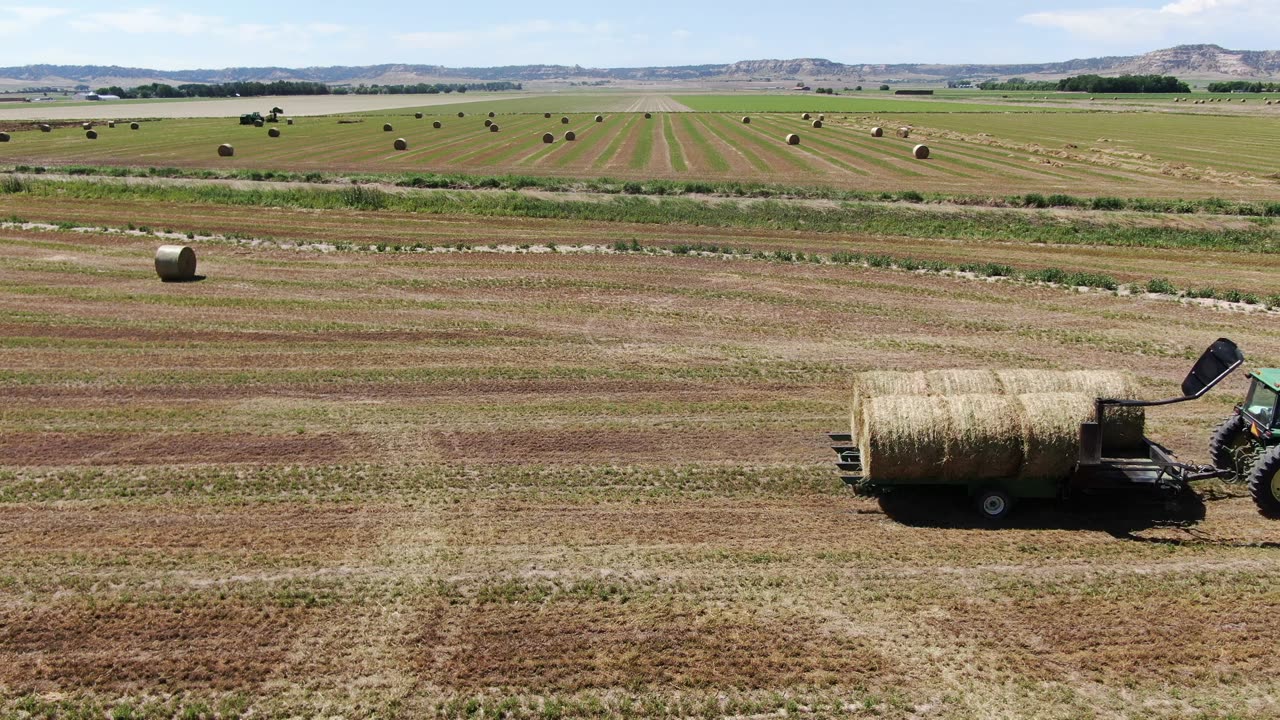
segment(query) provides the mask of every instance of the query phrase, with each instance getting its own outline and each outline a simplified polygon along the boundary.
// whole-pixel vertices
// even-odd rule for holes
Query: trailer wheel
[[[1223,421],[1211,436],[1209,447],[1210,457],[1215,467],[1221,470],[1231,471],[1232,475],[1226,478],[1226,482],[1242,482],[1248,479],[1252,463],[1250,448],[1252,444],[1244,419],[1241,415],[1235,414]]]
[[[1280,445],[1269,449],[1259,458],[1249,477],[1249,488],[1256,505],[1264,516],[1272,518],[1280,518]]]
[[[977,508],[980,515],[986,520],[995,521],[1004,519],[1009,513],[1012,507],[1012,498],[1004,491],[997,488],[991,488],[982,491],[977,498]]]

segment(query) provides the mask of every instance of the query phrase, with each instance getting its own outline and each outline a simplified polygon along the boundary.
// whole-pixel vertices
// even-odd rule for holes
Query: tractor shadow
[[[1117,538],[1152,543],[1184,544],[1184,541],[1139,537],[1135,535],[1141,531],[1162,528],[1193,529],[1205,519],[1206,507],[1202,498],[1193,492],[1184,492],[1172,500],[1134,493],[1112,493],[1079,497],[1068,500],[1020,500],[1004,520],[990,521],[978,515],[972,499],[962,490],[956,492],[909,488],[895,490],[879,497],[880,508],[892,520],[911,527],[950,529],[1013,530],[1071,530],[1105,532]]]

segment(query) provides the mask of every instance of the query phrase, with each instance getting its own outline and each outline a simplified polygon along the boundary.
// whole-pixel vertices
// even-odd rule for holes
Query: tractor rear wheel
[[[996,488],[989,488],[979,493],[976,502],[976,506],[979,513],[986,521],[1001,521],[1009,514],[1013,504],[1012,498],[1003,490]]]
[[[1261,455],[1250,474],[1249,487],[1252,496],[1261,513],[1266,517],[1275,518],[1280,518],[1280,446],[1276,446],[1269,449]]]
[[[1233,474],[1224,479],[1228,482],[1240,482],[1246,480],[1252,466],[1252,459],[1248,450],[1252,442],[1243,416],[1235,414],[1223,421],[1213,433],[1209,445],[1210,458],[1217,469],[1229,471]]]

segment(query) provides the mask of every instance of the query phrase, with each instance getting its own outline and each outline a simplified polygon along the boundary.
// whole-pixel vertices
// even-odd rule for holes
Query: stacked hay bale
[[[1137,396],[1137,383],[1131,375],[1121,372],[1014,370],[945,370],[912,373],[886,372],[864,373],[855,378],[851,430],[860,448],[867,478],[906,481],[1065,478],[1078,459],[1080,424],[1094,420],[1096,398],[1130,399]],[[1108,408],[1102,438],[1108,449],[1141,447],[1146,417],[1141,408]]]

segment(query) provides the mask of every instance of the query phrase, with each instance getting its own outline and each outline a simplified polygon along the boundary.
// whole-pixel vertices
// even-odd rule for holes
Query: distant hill
[[[135,85],[156,82],[175,84],[244,81],[303,80],[337,85],[386,84],[449,81],[587,81],[610,80],[619,82],[706,81],[784,80],[897,81],[934,82],[1014,77],[1047,79],[1086,73],[1103,75],[1150,74],[1174,75],[1186,79],[1280,79],[1280,51],[1231,51],[1215,45],[1185,45],[1134,56],[1116,56],[1069,60],[1064,62],[1021,64],[846,64],[818,58],[742,61],[729,64],[627,68],[591,68],[557,65],[453,68],[436,65],[402,64],[294,68],[272,67],[244,67],[171,71],[113,66],[32,65],[0,68],[0,86]]]

